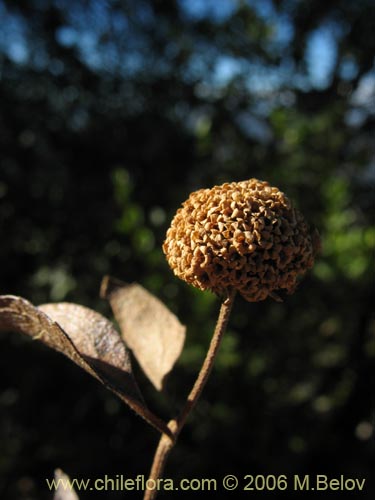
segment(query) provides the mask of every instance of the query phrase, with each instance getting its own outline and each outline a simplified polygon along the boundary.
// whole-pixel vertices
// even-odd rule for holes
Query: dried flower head
[[[270,186],[268,182],[252,179],[245,181],[228,183],[208,189],[201,189],[192,193],[175,215],[168,230],[163,247],[168,263],[177,276],[201,290],[209,289],[222,297],[230,289],[235,289],[248,301],[260,301],[270,296],[277,298],[275,291],[283,289],[290,293],[295,290],[298,279],[313,265],[316,245],[307,225],[299,211],[294,208],[287,197],[278,188]]]

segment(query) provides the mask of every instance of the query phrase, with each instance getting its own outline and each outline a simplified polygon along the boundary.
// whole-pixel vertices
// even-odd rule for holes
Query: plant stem
[[[153,489],[146,489],[144,497],[144,500],[154,500],[158,492],[156,485],[158,480],[162,477],[163,471],[168,457],[176,442],[177,438],[183,427],[190,413],[195,406],[209,377],[224,333],[227,325],[233,304],[236,292],[234,290],[229,293],[227,298],[221,305],[219,316],[217,321],[212,339],[204,361],[193,387],[189,394],[182,410],[177,418],[170,420],[168,427],[170,434],[163,433],[161,437],[155,453],[154,458],[149,477],[149,480],[155,481],[152,484]]]

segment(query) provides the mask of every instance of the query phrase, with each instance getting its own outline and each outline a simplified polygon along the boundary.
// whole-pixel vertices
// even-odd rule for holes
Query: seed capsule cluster
[[[270,186],[268,182],[252,179],[244,181],[228,183],[208,189],[201,189],[192,193],[175,215],[166,236],[163,249],[170,267],[177,276],[201,290],[211,290],[222,297],[230,289],[235,289],[248,301],[261,301],[281,289],[291,293],[295,290],[298,278],[313,266],[315,252],[310,231],[300,212],[293,207],[288,199],[278,188]]]

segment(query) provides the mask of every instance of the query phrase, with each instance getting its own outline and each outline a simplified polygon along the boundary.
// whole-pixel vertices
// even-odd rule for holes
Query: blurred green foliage
[[[172,276],[160,248],[171,217],[190,191],[226,181],[258,177],[284,189],[322,236],[322,251],[312,272],[282,304],[270,301],[254,304],[238,300],[212,377],[171,458],[166,477],[222,477],[226,474],[323,474],[367,478],[366,499],[373,494],[370,463],[374,452],[374,382],[375,326],[372,310],[374,295],[374,71],[373,3],[369,0],[298,1],[293,0],[197,2],[170,0],[18,1],[0,0],[0,292],[22,295],[36,304],[51,301],[75,301],[110,315],[109,307],[97,297],[101,278],[106,272],[126,281],[138,281],[167,303],[188,327],[186,347],[163,396],[156,394],[138,368],[134,367],[150,405],[168,418],[176,411],[189,390],[209,342],[219,304],[215,296],[192,289]],[[44,481],[58,466],[74,478],[121,474],[131,477],[148,472],[157,435],[123,405],[63,357],[14,334],[1,334],[0,432],[0,496],[6,500],[51,498]],[[120,498],[119,494],[107,492],[107,498]],[[80,498],[96,498],[91,491]],[[322,78],[318,70],[323,65],[326,69]],[[329,45],[318,45],[328,37]]]

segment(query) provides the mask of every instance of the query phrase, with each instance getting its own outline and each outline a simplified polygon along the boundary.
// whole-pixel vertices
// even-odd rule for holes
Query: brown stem
[[[146,489],[144,497],[144,500],[154,500],[158,494],[157,480],[162,477],[163,471],[168,457],[190,413],[195,406],[209,377],[211,371],[224,333],[229,319],[235,296],[235,291],[231,291],[226,299],[221,305],[220,311],[212,339],[204,361],[194,385],[187,398],[185,405],[177,418],[172,420],[168,423],[168,427],[170,434],[163,433],[158,444],[151,469],[148,483],[151,489]]]

